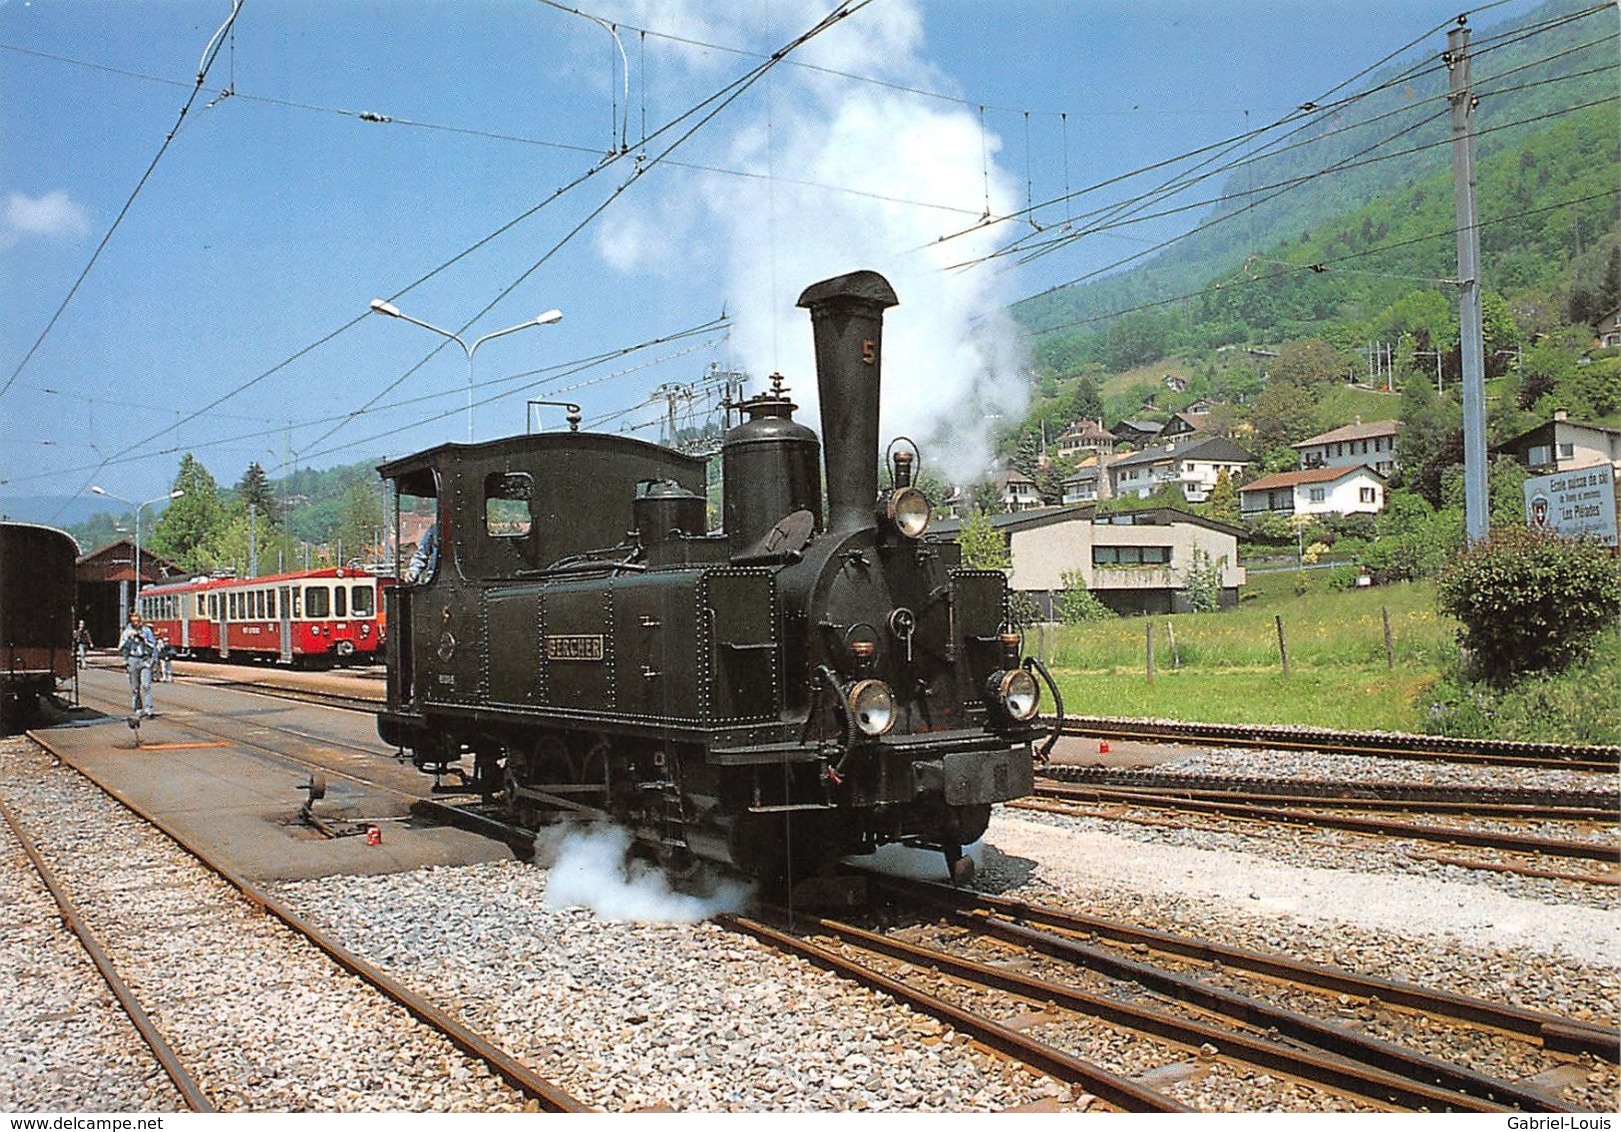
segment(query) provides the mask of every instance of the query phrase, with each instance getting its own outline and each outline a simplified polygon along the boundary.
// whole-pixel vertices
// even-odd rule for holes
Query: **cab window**
[[[533,492],[532,477],[526,473],[494,473],[485,477],[485,509],[487,533],[492,537],[517,538],[528,536],[532,528],[530,502]]]
[[[353,615],[357,618],[371,617],[375,611],[374,588],[370,585],[356,585],[351,588],[351,608]]]
[[[328,617],[330,613],[330,590],[324,587],[316,586],[309,586],[304,589],[305,616],[311,619]]]

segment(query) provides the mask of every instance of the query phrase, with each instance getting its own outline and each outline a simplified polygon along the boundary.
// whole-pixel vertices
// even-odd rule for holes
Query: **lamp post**
[[[140,561],[140,517],[142,509],[154,503],[180,498],[185,495],[184,489],[176,489],[169,493],[152,498],[139,504],[107,491],[99,485],[92,485],[91,492],[109,498],[133,507],[135,516],[134,538],[134,578],[132,583],[131,596],[132,608],[141,586]],[[127,609],[124,613],[127,620]]]
[[[433,325],[405,313],[392,304],[382,299],[373,299],[369,305],[373,312],[400,319],[436,333],[457,343],[463,349],[467,359],[467,439],[470,444],[474,439],[474,380],[473,357],[479,347],[487,341],[534,326],[556,324],[562,320],[562,311],[555,309],[549,310],[519,324],[487,334],[477,339],[470,345],[456,333]]]

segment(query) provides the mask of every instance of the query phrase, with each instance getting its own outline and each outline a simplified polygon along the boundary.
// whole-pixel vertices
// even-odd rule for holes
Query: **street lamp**
[[[139,504],[107,491],[99,485],[92,485],[91,492],[118,501],[134,508],[135,519],[134,560],[134,579],[132,583],[131,598],[132,602],[137,598],[141,583],[140,564],[140,520],[141,510],[150,505],[165,500],[177,499],[185,495],[184,489],[176,489],[169,493],[155,497]]]
[[[425,322],[403,312],[391,303],[381,299],[373,299],[369,305],[373,312],[400,319],[436,333],[457,343],[465,351],[468,367],[467,396],[467,439],[470,444],[474,439],[474,381],[473,358],[477,348],[487,341],[534,326],[555,324],[562,321],[563,313],[556,309],[549,310],[519,324],[479,337],[469,346],[458,334]]]

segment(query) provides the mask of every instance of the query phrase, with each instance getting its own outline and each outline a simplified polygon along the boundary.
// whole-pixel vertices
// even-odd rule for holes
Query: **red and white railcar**
[[[380,653],[386,632],[381,589],[392,580],[361,570],[330,568],[244,579],[202,579],[147,587],[140,592],[139,609],[154,631],[165,636],[177,655],[213,659],[252,659],[288,663],[369,661]]]

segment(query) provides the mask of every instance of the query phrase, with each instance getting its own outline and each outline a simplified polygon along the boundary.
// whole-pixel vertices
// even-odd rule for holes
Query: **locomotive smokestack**
[[[882,312],[899,302],[889,282],[874,271],[857,271],[809,286],[796,304],[811,311],[819,389],[828,503],[827,530],[835,534],[873,526],[878,477]]]

